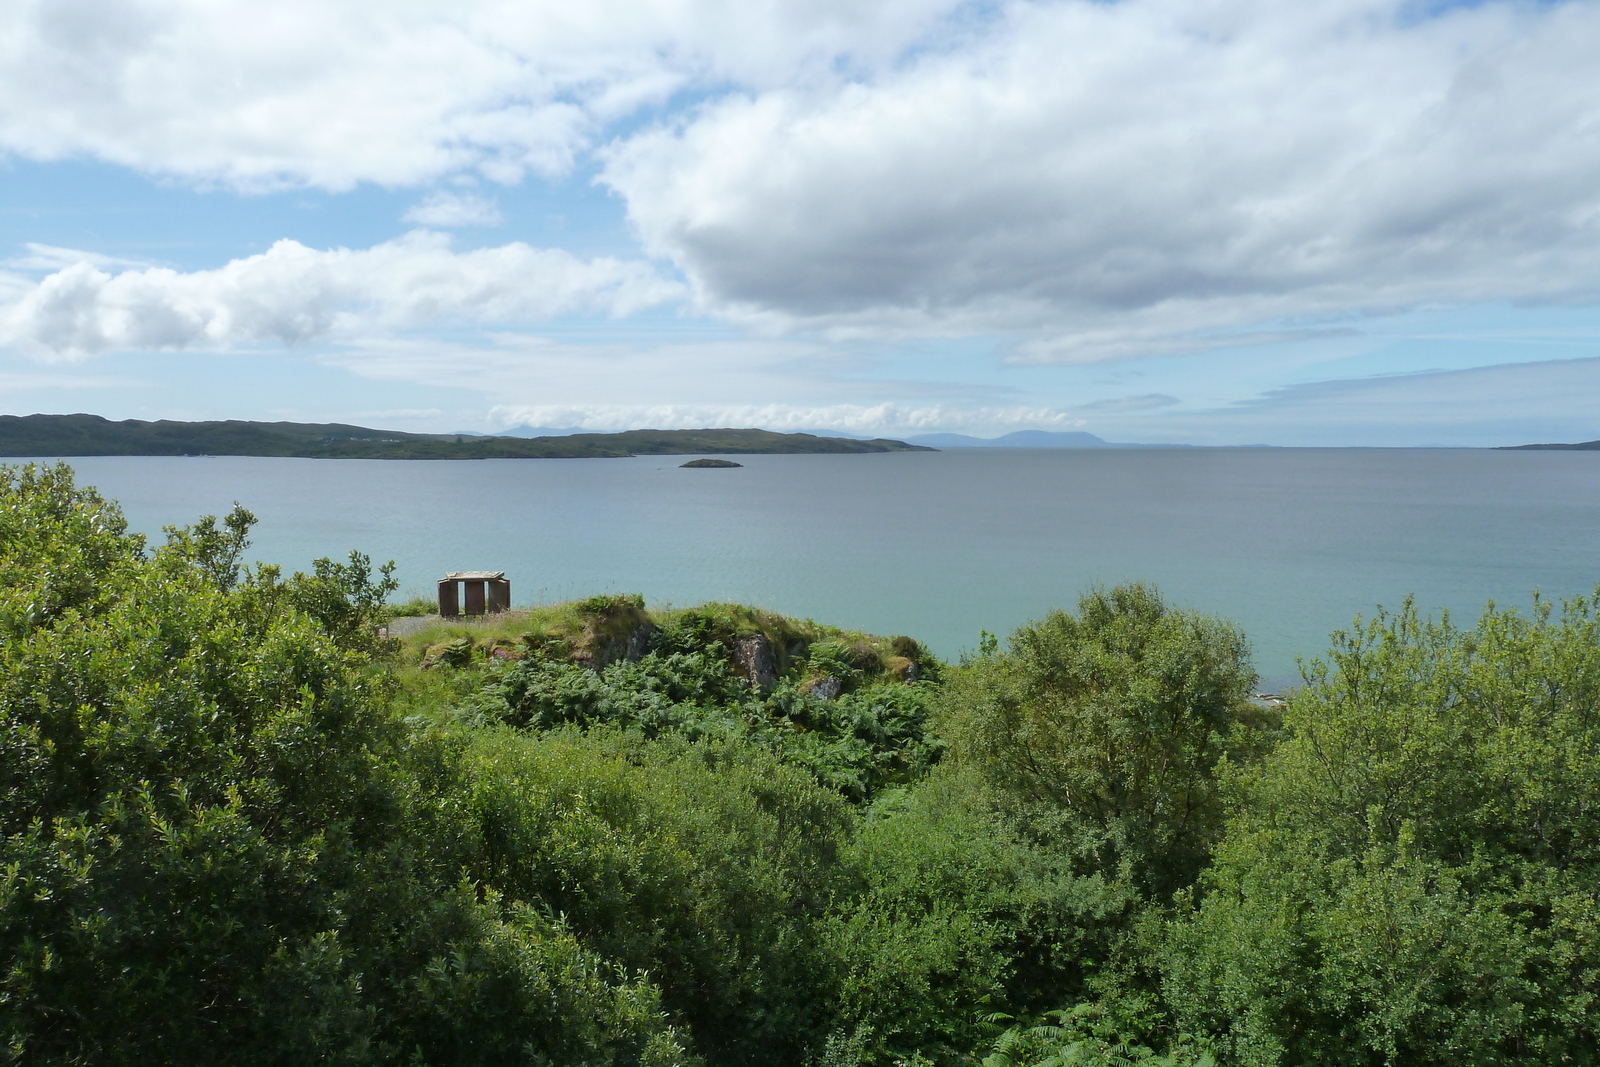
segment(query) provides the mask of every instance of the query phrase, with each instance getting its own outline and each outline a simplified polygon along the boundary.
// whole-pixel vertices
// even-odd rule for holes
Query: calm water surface
[[[431,595],[433,580],[452,569],[505,569],[517,604],[566,599],[603,591],[641,592],[654,604],[731,600],[881,633],[911,633],[947,657],[976,645],[979,628],[1002,634],[1097,585],[1149,579],[1177,603],[1235,618],[1249,633],[1267,686],[1279,686],[1295,675],[1295,656],[1319,654],[1330,631],[1413,592],[1420,606],[1474,616],[1487,599],[1524,606],[1535,588],[1556,596],[1588,591],[1600,578],[1600,453],[1461,450],[970,450],[882,455],[739,457],[741,470],[682,470],[683,456],[623,460],[347,461],[246,458],[76,458],[79,479],[120,500],[134,528],[150,533],[241,502],[258,514],[253,556],[292,568],[355,549],[398,562],[402,593]]]

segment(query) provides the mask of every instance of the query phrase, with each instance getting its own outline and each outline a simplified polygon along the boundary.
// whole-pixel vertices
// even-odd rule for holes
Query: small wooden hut
[[[503,571],[464,571],[448,573],[438,584],[438,613],[443,617],[471,616],[502,612],[510,608],[510,584]]]

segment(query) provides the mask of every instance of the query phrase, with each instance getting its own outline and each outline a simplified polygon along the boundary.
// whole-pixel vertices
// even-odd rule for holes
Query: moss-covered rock
[[[889,658],[885,664],[885,671],[889,676],[897,681],[910,683],[918,680],[920,672],[917,662],[913,659],[897,655]]]
[[[475,658],[476,642],[470,637],[463,636],[428,646],[424,651],[421,663],[422,669],[430,669],[441,666],[460,668],[469,666]]]

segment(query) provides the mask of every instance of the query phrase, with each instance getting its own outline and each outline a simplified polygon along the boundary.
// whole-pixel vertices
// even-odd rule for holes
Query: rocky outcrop
[[[597,671],[621,660],[636,661],[648,653],[655,643],[659,629],[646,613],[643,598],[637,595],[602,595],[585,599],[577,605],[583,620],[581,632],[570,638],[572,661]]]
[[[647,654],[653,646],[659,631],[654,624],[646,620],[626,629],[609,628],[587,631],[572,655],[573,661],[598,671],[611,664],[622,660],[637,661]]]
[[[915,682],[919,676],[919,667],[915,660],[902,656],[897,655],[889,658],[885,664],[885,670],[892,677],[901,682]]]
[[[473,662],[474,657],[475,643],[472,638],[464,636],[430,646],[425,650],[421,664],[423,669],[431,669],[441,666],[460,668],[468,666]]]
[[[737,671],[750,683],[751,687],[766,695],[776,687],[779,673],[778,657],[770,641],[764,635],[756,634],[736,637],[732,650],[732,658]]]
[[[823,701],[836,699],[841,693],[843,689],[843,684],[840,679],[832,676],[819,676],[805,680],[800,686],[801,693],[810,698]]]

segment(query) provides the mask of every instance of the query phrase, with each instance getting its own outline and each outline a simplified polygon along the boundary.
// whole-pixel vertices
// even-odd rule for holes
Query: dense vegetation
[[[858,440],[750,429],[648,430],[533,438],[409,433],[340,424],[265,423],[235,420],[205,422],[110,420],[87,414],[57,415],[36,414],[25,416],[0,415],[0,457],[137,455],[150,456],[206,455],[368,459],[610,458],[640,455],[674,455],[700,453],[792,454],[803,453],[870,453],[929,449],[888,439]]]
[[[1254,702],[1246,639],[1228,622],[1172,607],[1148,586],[1094,592],[958,665],[941,664],[909,637],[878,638],[726,604],[652,613],[638,597],[609,596],[391,640],[378,637],[392,580],[359,555],[297,575],[246,565],[248,511],[174,530],[154,548],[127,532],[119,511],[57,466],[0,473],[0,1020],[10,1061],[29,1064],[210,1063],[885,1065],[1597,1063],[1600,978],[1600,598],[1521,613],[1491,609],[1469,630],[1404,609],[1341,633],[1281,714]]]

